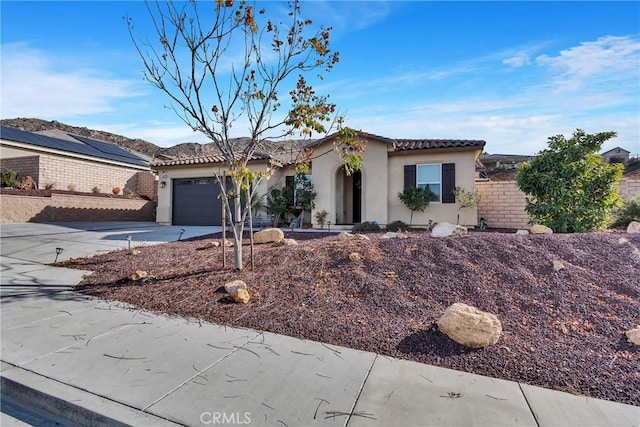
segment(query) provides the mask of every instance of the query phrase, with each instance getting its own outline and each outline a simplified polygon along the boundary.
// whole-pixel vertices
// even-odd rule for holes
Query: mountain
[[[166,156],[179,158],[184,157],[202,156],[212,154],[217,152],[213,143],[204,144],[189,142],[166,148],[160,147],[148,141],[140,139],[133,139],[120,135],[114,134],[109,132],[68,125],[57,121],[49,121],[33,118],[16,118],[14,119],[6,119],[0,120],[1,125],[18,129],[30,132],[37,132],[54,129],[95,139],[114,143],[126,149],[131,150],[150,157]]]

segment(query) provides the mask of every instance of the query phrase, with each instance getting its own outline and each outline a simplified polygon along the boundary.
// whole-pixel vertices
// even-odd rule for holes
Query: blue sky
[[[392,138],[451,138],[487,140],[487,153],[533,154],[546,147],[547,137],[559,134],[570,135],[577,127],[591,133],[614,130],[619,136],[605,144],[604,149],[620,146],[639,156],[640,152],[640,2],[550,2],[503,2],[303,1],[302,11],[317,23],[334,27],[330,46],[340,52],[340,62],[315,89],[329,95],[347,117],[347,126]],[[33,117],[103,130],[150,141],[162,146],[191,141],[206,142],[202,136],[195,134],[165,107],[167,97],[142,79],[142,63],[134,49],[122,17],[126,14],[133,18],[139,35],[153,37],[152,31],[143,24],[148,15],[141,1],[14,2],[1,0],[1,118]],[[278,2],[264,3],[268,13],[281,6]],[[248,133],[239,125],[234,136],[244,136]]]

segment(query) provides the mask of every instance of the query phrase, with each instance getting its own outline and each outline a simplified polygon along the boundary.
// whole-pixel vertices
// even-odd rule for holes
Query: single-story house
[[[614,148],[602,153],[601,155],[604,161],[608,163],[621,163],[625,165],[629,162],[630,152],[620,147],[616,147]]]
[[[70,190],[82,192],[92,192],[94,188],[103,193],[110,193],[117,186],[125,195],[128,191],[153,200],[156,196],[156,177],[152,172],[150,166],[150,158],[127,150],[115,144],[65,132],[60,130],[51,130],[35,133],[4,126],[0,126],[0,170],[5,171],[13,170],[18,173],[18,178],[32,177],[38,189],[50,188],[60,190]]]
[[[313,149],[309,173],[316,192],[315,207],[309,218],[313,218],[316,211],[328,211],[328,220],[334,225],[348,225],[368,221],[384,225],[397,220],[409,222],[411,212],[401,202],[398,196],[405,186],[427,186],[439,196],[425,211],[414,213],[413,225],[428,224],[429,220],[436,222],[456,222],[459,208],[452,191],[459,186],[471,191],[475,188],[477,161],[486,143],[482,140],[393,139],[358,131],[357,137],[366,144],[361,170],[348,176],[339,157],[333,150],[336,133],[306,146]],[[220,155],[201,158],[157,161],[151,165],[159,174],[157,222],[163,224],[186,225],[221,225],[221,204],[215,174],[222,177],[225,167]],[[258,194],[265,194],[273,187],[284,187],[295,174],[294,167],[280,160],[285,165],[277,169],[270,179],[263,181],[258,189]],[[274,157],[264,154],[256,154],[249,163],[250,167],[261,170],[273,167]],[[477,225],[476,207],[465,209],[461,216],[461,223],[472,226]]]

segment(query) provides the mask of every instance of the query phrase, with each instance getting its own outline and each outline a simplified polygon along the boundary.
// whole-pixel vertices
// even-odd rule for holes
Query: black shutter
[[[290,207],[294,206],[295,202],[295,176],[286,176],[285,179],[285,197],[287,198],[287,202],[289,206]]]
[[[442,165],[442,203],[455,203],[455,197],[453,193],[456,185],[455,182],[455,163],[446,163]]]
[[[416,165],[405,165],[404,168],[404,187],[405,189],[410,186],[416,187],[417,186],[416,181]]]

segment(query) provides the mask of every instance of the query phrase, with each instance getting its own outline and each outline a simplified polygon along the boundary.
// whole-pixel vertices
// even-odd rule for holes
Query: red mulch
[[[96,271],[96,275],[77,286],[78,291],[104,299],[123,301],[143,309],[201,319],[227,325],[252,328],[359,349],[430,364],[640,406],[640,348],[628,342],[623,332],[640,325],[640,235],[614,232],[584,234],[519,236],[503,233],[473,233],[465,237],[436,239],[423,232],[413,232],[408,239],[380,240],[380,234],[369,234],[371,241],[339,242],[335,234],[285,233],[299,241],[299,246],[256,245],[254,270],[249,269],[249,247],[245,246],[245,271],[233,271],[233,249],[227,249],[227,269],[222,269],[221,248],[205,248],[206,243],[220,236],[139,248],[140,255],[124,250],[68,262],[63,265]],[[438,331],[435,322],[453,302],[462,302],[496,314],[503,324],[503,333],[496,345],[480,350],[465,348]],[[233,303],[225,294],[222,285],[233,278],[247,281],[252,301],[245,305]],[[144,270],[154,277],[135,282],[127,278],[136,270]],[[363,262],[351,262],[347,255],[358,251]],[[555,272],[552,261],[561,261],[566,268]]]

